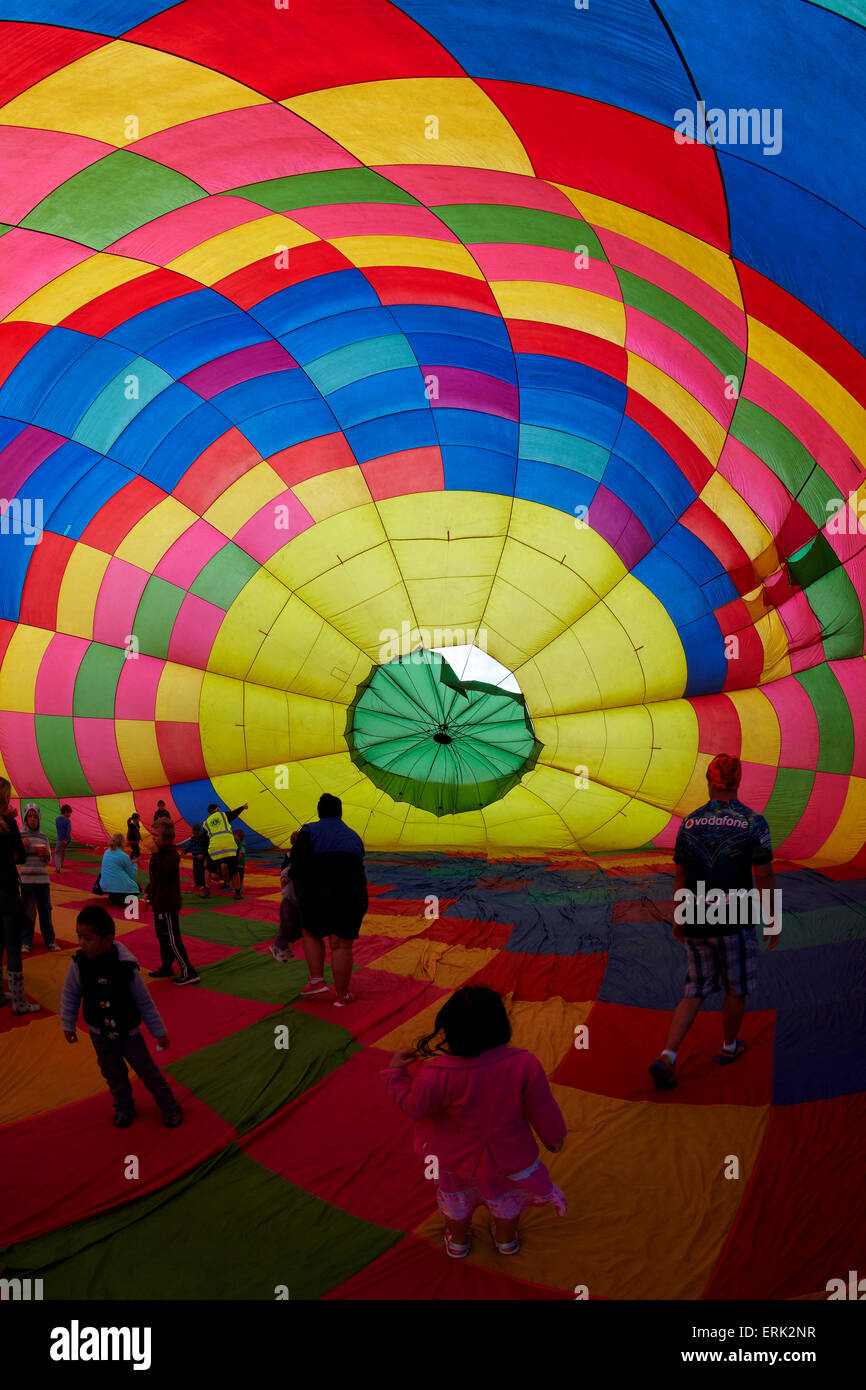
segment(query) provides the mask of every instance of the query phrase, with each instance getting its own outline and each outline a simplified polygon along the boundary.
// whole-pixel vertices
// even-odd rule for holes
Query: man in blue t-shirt
[[[773,853],[769,828],[764,817],[741,802],[737,796],[742,770],[739,758],[721,754],[712,759],[706,771],[710,800],[683,820],[675,844],[675,939],[684,943],[689,961],[684,996],[673,1015],[664,1051],[649,1067],[655,1086],[671,1090],[676,1084],[674,1073],[677,1052],[706,998],[722,986],[726,995],[722,1015],[724,1040],[716,1061],[724,1066],[740,1058],[747,1047],[738,1037],[748,994],[755,989],[759,949],[754,928],[763,921],[766,934],[775,938],[780,928],[772,864]]]
[[[317,805],[319,820],[302,827],[292,848],[291,875],[298,896],[303,947],[311,977],[300,993],[305,997],[327,993],[328,987],[324,979],[325,937],[329,937],[337,1007],[345,1007],[356,999],[348,990],[353,963],[353,945],[358,936],[368,904],[367,883],[363,865],[365,850],[360,836],[343,822],[341,800],[324,792]]]

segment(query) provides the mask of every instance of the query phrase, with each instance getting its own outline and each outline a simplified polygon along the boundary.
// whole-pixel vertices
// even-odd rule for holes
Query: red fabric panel
[[[628,357],[625,348],[593,335],[563,326],[508,318],[506,322],[514,352],[556,356],[592,367],[622,382],[627,381]]]
[[[681,515],[680,522],[707,545],[724,567],[739,592],[746,593],[755,587],[755,579],[750,558],[731,532],[723,520],[712,511],[699,496]]]
[[[475,1265],[471,1259],[456,1261],[447,1256],[445,1252],[414,1236],[409,1235],[376,1260],[324,1296],[324,1300],[392,1301],[439,1301],[460,1302],[477,1300],[495,1302],[506,1300],[571,1300],[572,1295],[493,1272]],[[508,1266],[517,1273],[518,1260]]]
[[[231,427],[225,434],[211,444],[186,471],[173,490],[173,496],[199,515],[206,511],[231,483],[261,463],[260,455],[238,429]]]
[[[180,783],[207,778],[208,774],[201,747],[200,727],[197,723],[161,721],[156,720],[156,731],[159,756],[167,778],[172,783]]]
[[[81,541],[113,555],[123,539],[150,510],[166,497],[164,491],[145,478],[135,477],[103,505],[82,533]]]
[[[279,269],[275,263],[275,255],[270,255],[215,282],[213,288],[243,309],[249,309],[291,285],[337,271],[353,267],[351,262],[340,252],[328,243],[320,241],[289,249],[289,266]],[[266,216],[268,210],[263,207],[261,212]]]
[[[137,958],[154,1001],[169,1029],[172,1056],[180,1056],[219,1039],[224,1034],[218,1030],[238,1014],[240,1021],[227,1028],[230,1033],[266,1015],[272,1006],[219,994],[196,987],[177,987],[169,980],[148,980],[145,972],[160,967],[160,955],[150,910],[143,908],[141,926],[119,938]],[[195,906],[181,911],[180,927],[192,964],[197,967],[214,964],[237,953],[238,948],[183,935],[183,917],[196,911]],[[193,1004],[185,1009],[178,997],[187,995],[203,996],[204,1005]],[[123,921],[123,909],[114,907],[102,898],[100,901],[115,919]],[[139,863],[146,881],[148,874],[149,852],[144,850]],[[95,873],[95,868],[89,871],[88,891]],[[214,1005],[213,1000],[227,1001],[228,1009],[224,1004]],[[252,1005],[253,1013],[246,1014],[247,1003]],[[67,905],[79,908],[78,902]],[[91,901],[91,896],[81,901]]]
[[[850,784],[848,775],[820,771],[815,773],[815,778],[808,803],[793,831],[778,848],[780,855],[799,859],[814,856],[827,840],[830,828],[836,825],[843,809]]]
[[[348,7],[343,0],[292,0],[289,15],[271,5],[258,8],[252,24],[247,11],[230,0],[186,0],[129,31],[123,38],[172,53],[226,74],[277,101],[299,94],[391,78],[437,76],[464,77],[463,68],[420,26],[385,0],[354,0]]]
[[[356,1041],[370,1045],[404,1023],[414,1018],[426,1008],[445,999],[452,991],[440,989],[425,981],[395,974],[387,970],[362,968],[352,974],[351,990],[357,996],[355,1004],[343,1009],[334,1008],[334,993],[294,1002],[296,1010],[317,1016],[346,1029]]]
[[[364,268],[364,275],[384,305],[419,304],[461,308],[498,315],[499,311],[495,298],[487,282],[445,271],[412,267],[395,267],[386,266]]]
[[[742,733],[738,713],[731,700],[723,694],[696,697],[691,702],[699,724],[699,752],[714,755],[721,751],[739,758],[742,745]]]
[[[17,622],[5,619],[0,619],[0,665],[1,667],[7,649],[17,626]]]
[[[69,558],[76,545],[73,539],[45,530],[39,544],[33,547],[22,592],[19,616],[20,623],[54,630],[56,625],[58,597]]]
[[[503,994],[512,994],[515,1000],[532,1001],[544,1001],[555,996],[574,1002],[597,999],[607,962],[607,953],[568,956],[538,955],[512,952],[503,950],[466,983],[487,985]]]
[[[363,465],[362,469],[373,499],[378,500],[420,492],[440,491],[444,490],[444,471],[441,452],[437,446],[402,451],[372,460]]]
[[[26,91],[50,74],[112,41],[105,36],[49,25],[3,21],[0,25],[0,50],[5,54],[0,81],[0,103],[5,104],[21,93]]]
[[[659,1091],[654,1085],[647,1068],[665,1044],[671,1013],[596,1001],[588,1021],[588,1048],[572,1048],[551,1076],[550,1081],[584,1091],[629,1101],[695,1105],[769,1106],[772,1101],[772,1061],[776,1011],[747,1011],[740,1035],[750,1048],[746,1056],[732,1066],[719,1066],[714,1059],[722,1044],[721,1013],[701,1011],[678,1052],[676,1070],[678,1085],[674,1091]]]
[[[134,280],[103,293],[70,314],[61,325],[99,338],[154,305],[164,303],[183,294],[200,290],[202,286],[197,282],[168,269],[158,268]]]
[[[68,1225],[133,1200],[166,1186],[233,1142],[236,1132],[214,1112],[171,1078],[168,1082],[184,1107],[184,1124],[168,1135],[154,1101],[141,1081],[133,1074],[132,1083],[138,1115],[131,1131],[115,1129],[112,1124],[112,1109],[109,1092],[3,1127],[3,1167],[5,1191],[15,1194],[14,1202],[4,1202],[2,1243],[16,1243]],[[138,1157],[140,1177],[136,1182],[125,1178],[126,1156],[132,1152]],[[159,1064],[174,1053],[156,1053],[154,1044],[150,1050]],[[80,1033],[78,1046],[92,1046],[87,1037]],[[56,1164],[62,1163],[62,1181]]]
[[[424,936],[428,939],[460,945],[470,948],[494,949],[502,949],[514,932],[514,925],[452,917],[441,917],[428,923]]]
[[[772,1108],[761,1150],[735,1221],[715,1271],[703,1295],[707,1299],[788,1299],[812,1293],[833,1278],[845,1279],[860,1257],[859,1273],[862,1278],[862,1233],[866,1227],[866,1096],[860,1094]]]
[[[750,267],[734,259],[746,311],[770,327],[786,340],[794,344],[836,378],[861,404],[866,405],[866,380],[864,376],[863,359],[856,349],[823,319],[783,289]]]
[[[0,382],[4,381],[37,341],[49,331],[49,326],[22,322],[3,323],[0,335]],[[4,26],[0,25],[0,32]]]
[[[290,446],[268,458],[269,465],[290,487],[324,473],[357,465],[357,461],[343,433],[336,432]]]
[[[714,471],[713,467],[698,447],[662,410],[630,387],[625,411],[626,415],[644,428],[647,432],[671,457],[696,493],[700,493]]]
[[[491,97],[510,123],[529,156],[536,176],[618,202],[665,221],[727,252],[729,248],[725,195],[714,150],[709,146],[677,144],[672,129],[622,109],[572,94],[497,80],[480,80],[478,85]]]

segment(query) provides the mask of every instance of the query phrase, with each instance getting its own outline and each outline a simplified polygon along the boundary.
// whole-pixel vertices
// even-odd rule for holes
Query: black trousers
[[[99,1034],[90,1033],[100,1069],[108,1084],[117,1115],[127,1117],[135,1112],[134,1098],[126,1064],[130,1065],[151,1093],[163,1114],[172,1114],[180,1107],[163,1074],[150,1055],[145,1039],[139,1032],[112,1040]]]
[[[172,969],[176,961],[180,965],[182,974],[189,975],[197,973],[188,956],[179,927],[179,914],[175,911],[155,911],[154,915],[155,929],[160,950],[162,969]]]

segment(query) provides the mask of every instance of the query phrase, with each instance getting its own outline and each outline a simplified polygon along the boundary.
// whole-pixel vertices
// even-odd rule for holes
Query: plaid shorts
[[[725,994],[742,997],[752,992],[757,984],[757,965],[760,954],[754,927],[745,927],[733,934],[708,938],[685,938],[688,960],[685,997],[702,999],[718,991],[721,982]]]

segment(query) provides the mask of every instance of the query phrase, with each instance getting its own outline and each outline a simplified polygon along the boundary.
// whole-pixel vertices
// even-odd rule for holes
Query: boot
[[[11,991],[13,1013],[17,1015],[40,1011],[41,1006],[37,1003],[30,1003],[26,1001],[24,991],[23,972],[7,970],[7,978]]]
[[[3,987],[3,977],[2,966],[0,966],[0,1006],[12,1002],[12,997],[11,993],[5,991]]]

